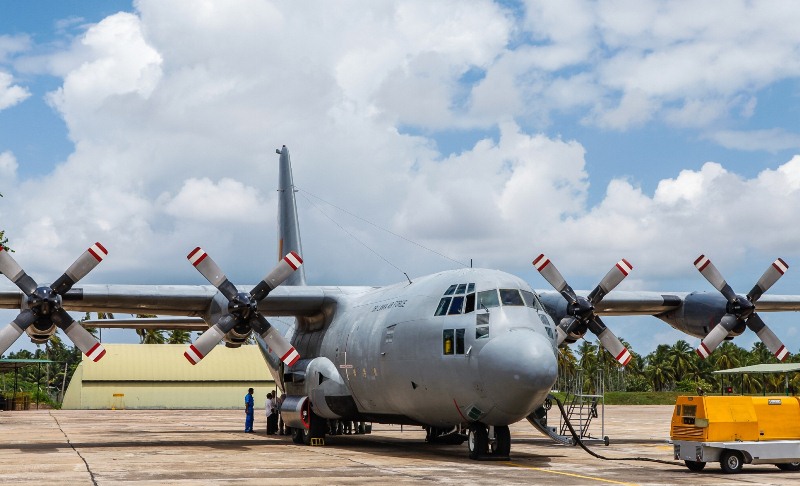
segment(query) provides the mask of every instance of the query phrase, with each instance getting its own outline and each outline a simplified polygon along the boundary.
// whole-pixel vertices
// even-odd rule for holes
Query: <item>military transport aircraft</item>
[[[756,311],[800,311],[800,296],[763,295],[789,267],[781,259],[775,261],[746,296],[735,294],[706,256],[694,262],[701,274],[720,292],[611,292],[633,268],[622,258],[591,292],[575,292],[547,257],[540,255],[532,263],[556,291],[535,291],[519,277],[497,270],[468,268],[446,271],[383,287],[306,286],[289,150],[284,146],[279,153],[279,264],[255,287],[237,287],[199,246],[190,252],[187,259],[213,285],[75,285],[108,254],[100,243],[93,245],[54,284],[39,286],[6,251],[0,250],[0,269],[19,289],[0,291],[0,307],[21,309],[18,317],[0,332],[0,353],[8,349],[23,332],[40,344],[60,328],[91,360],[100,360],[105,352],[99,342],[70,317],[67,311],[148,314],[196,318],[187,322],[106,321],[105,327],[176,328],[206,331],[186,349],[185,357],[194,365],[223,341],[234,348],[254,334],[274,379],[286,396],[281,409],[285,423],[293,428],[294,442],[310,444],[326,435],[326,419],[419,425],[427,428],[430,442],[466,437],[471,459],[508,458],[511,445],[509,425],[526,417],[542,405],[556,378],[558,345],[577,340],[590,330],[623,366],[631,355],[602,321],[600,315],[653,315],[686,334],[704,338],[698,351],[704,358],[724,339],[733,337],[750,327],[779,359],[786,359],[786,350]],[[283,326],[267,321],[272,316],[294,316],[294,326]]]

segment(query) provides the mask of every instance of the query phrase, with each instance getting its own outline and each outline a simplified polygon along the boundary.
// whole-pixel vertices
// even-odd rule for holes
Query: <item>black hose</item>
[[[625,457],[621,458],[617,457],[606,457],[596,453],[587,447],[576,432],[571,424],[561,401],[556,397],[550,394],[549,398],[555,401],[566,424],[573,438],[574,443],[580,447],[589,454],[597,458],[604,460],[629,461],[639,461],[652,462],[671,465],[678,465],[677,463],[663,460],[643,457]]]

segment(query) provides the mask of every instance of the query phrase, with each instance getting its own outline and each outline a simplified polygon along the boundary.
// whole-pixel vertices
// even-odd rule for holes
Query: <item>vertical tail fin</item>
[[[293,251],[303,256],[300,234],[291,164],[288,148],[284,144],[281,149],[275,151],[280,155],[279,164],[279,182],[278,229],[279,234],[278,249],[278,260],[282,259],[284,255]],[[283,285],[300,286],[306,285],[304,266],[302,266],[287,279]]]

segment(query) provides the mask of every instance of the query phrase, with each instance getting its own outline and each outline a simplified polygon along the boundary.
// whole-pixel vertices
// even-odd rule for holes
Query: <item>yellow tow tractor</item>
[[[708,462],[719,462],[723,471],[727,473],[739,473],[744,464],[773,464],[785,471],[800,471],[800,398],[793,396],[678,396],[671,423],[671,438],[673,442],[675,460],[684,460],[687,467],[693,471],[701,471]]]

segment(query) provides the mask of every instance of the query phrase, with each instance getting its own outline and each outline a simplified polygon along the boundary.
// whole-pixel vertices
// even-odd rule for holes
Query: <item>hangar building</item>
[[[84,359],[78,366],[67,389],[62,405],[64,409],[243,409],[243,400],[248,388],[253,387],[257,406],[263,403],[267,393],[275,390],[275,384],[257,345],[245,345],[238,348],[219,346],[202,361],[196,365],[191,365],[183,355],[187,345],[153,344],[103,344],[108,353],[97,363]]]

